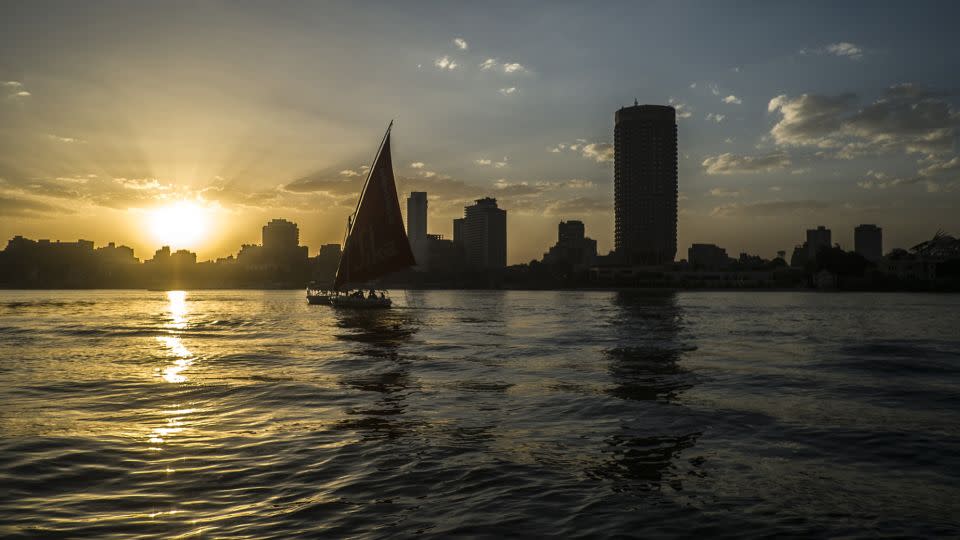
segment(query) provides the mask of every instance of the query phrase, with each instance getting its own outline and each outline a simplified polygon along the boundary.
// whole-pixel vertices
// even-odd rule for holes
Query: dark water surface
[[[0,291],[0,537],[242,537],[531,536],[694,535],[707,537],[900,535],[914,537],[960,535],[960,296],[787,293],[394,292],[397,310],[362,313],[307,305],[301,292]]]

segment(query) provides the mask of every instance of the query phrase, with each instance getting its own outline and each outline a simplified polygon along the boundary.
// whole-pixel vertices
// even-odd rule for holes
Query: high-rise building
[[[407,200],[407,233],[408,237],[414,257],[419,268],[425,269],[428,263],[427,257],[429,253],[427,241],[427,212],[428,204],[426,192],[411,192]]]
[[[269,251],[280,252],[291,251],[296,250],[299,244],[299,231],[296,224],[282,219],[273,219],[262,228],[262,244],[264,249]]]
[[[816,229],[807,229],[806,234],[807,257],[811,260],[815,259],[820,249],[824,247],[828,248],[832,246],[831,237],[831,230],[819,225]]]
[[[855,246],[855,251],[866,259],[872,261],[877,261],[881,259],[883,255],[882,238],[882,228],[872,224],[861,224],[855,228],[855,236],[854,240]]]
[[[676,254],[678,176],[677,171],[677,137],[676,112],[673,107],[658,105],[638,105],[621,108],[616,112],[614,138],[615,248],[620,259],[627,263],[657,265],[673,262]]]
[[[488,197],[476,200],[476,204],[465,207],[465,216],[460,227],[462,234],[462,242],[466,265],[472,269],[487,269],[504,268],[506,264],[506,211],[497,207],[496,199]],[[455,243],[456,241],[457,226],[455,219]]]

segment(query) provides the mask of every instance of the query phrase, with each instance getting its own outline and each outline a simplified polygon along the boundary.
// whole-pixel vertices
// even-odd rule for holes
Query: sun
[[[165,206],[154,208],[148,212],[147,219],[150,230],[155,239],[164,245],[168,245],[174,248],[193,248],[207,236],[210,220],[209,210],[195,203],[188,201],[180,201]]]

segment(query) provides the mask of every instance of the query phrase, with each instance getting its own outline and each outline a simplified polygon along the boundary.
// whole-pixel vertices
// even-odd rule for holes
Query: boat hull
[[[374,309],[383,309],[392,307],[392,301],[388,298],[361,298],[350,296],[339,296],[330,298],[330,304],[338,308]]]
[[[331,305],[331,295],[307,295],[307,300],[309,304],[314,305]]]

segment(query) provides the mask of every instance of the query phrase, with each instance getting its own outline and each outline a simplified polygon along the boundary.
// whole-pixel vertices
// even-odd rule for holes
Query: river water
[[[960,295],[685,292],[678,293],[394,291],[395,310],[362,312],[307,305],[301,291],[45,291],[0,293],[0,537],[332,537],[671,536],[745,537],[898,535],[916,537],[960,535]]]

